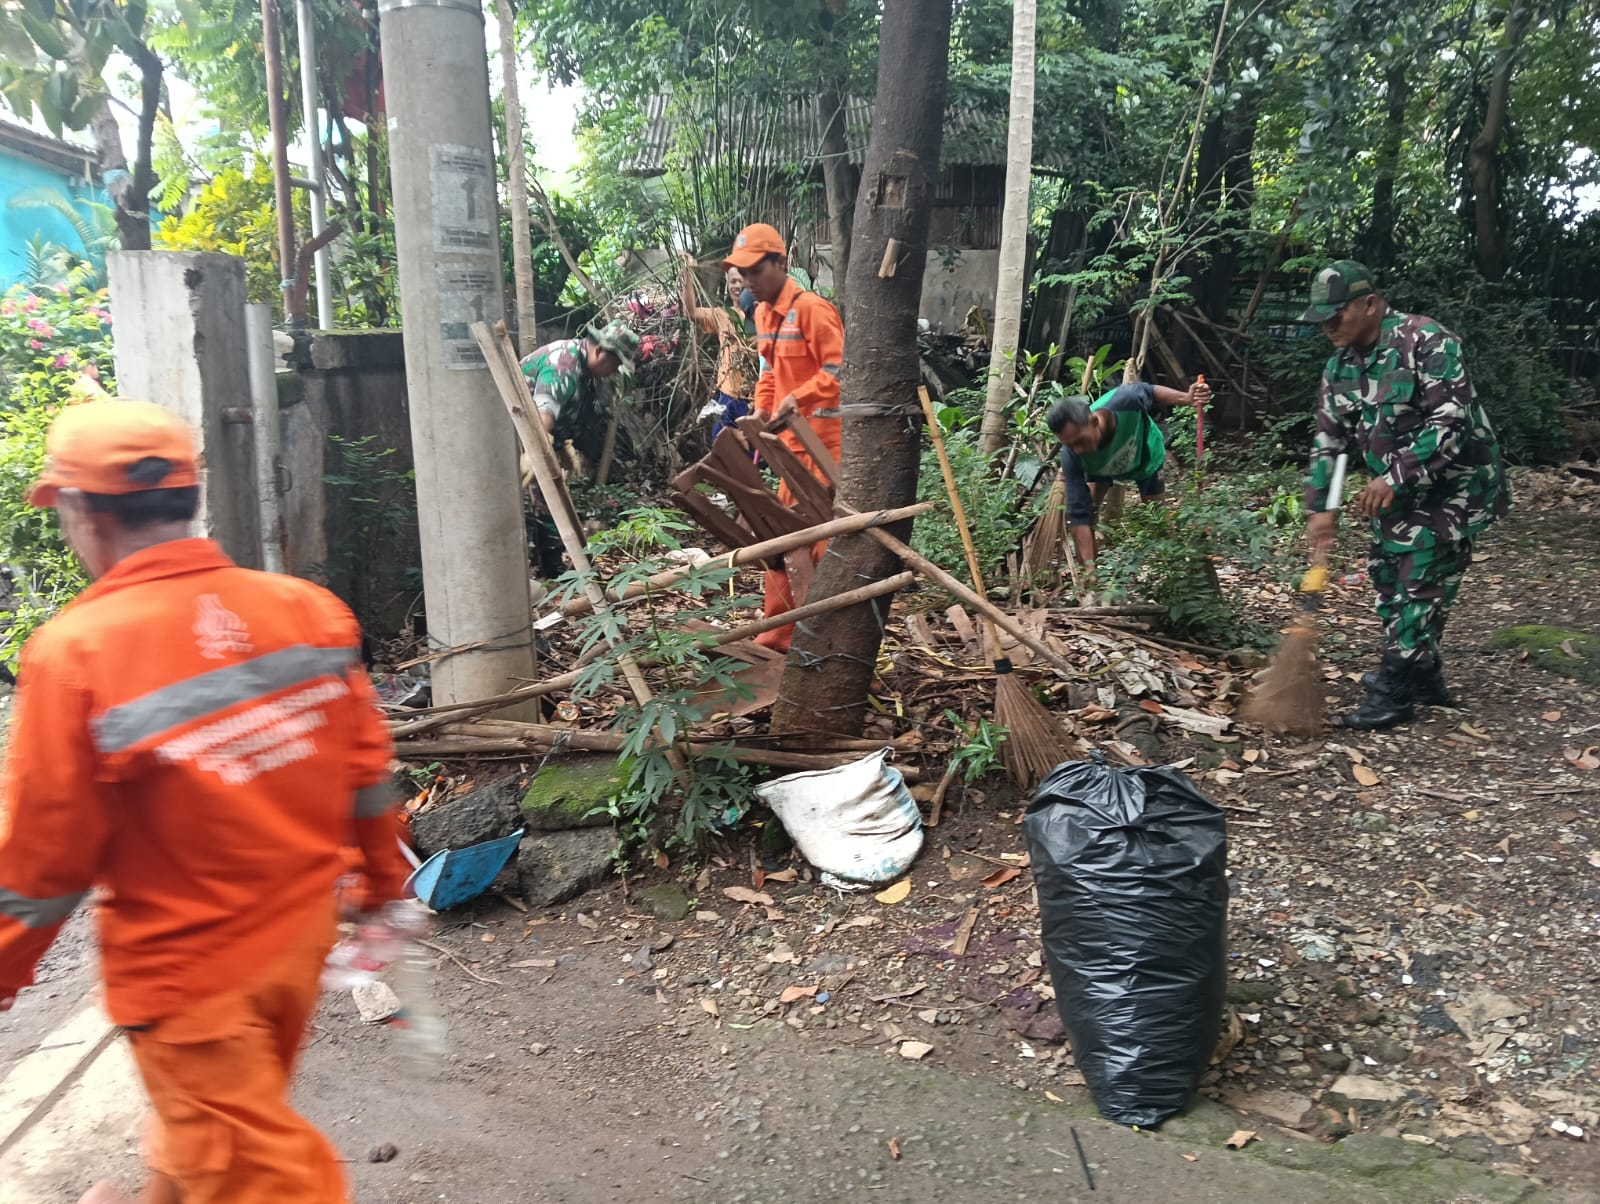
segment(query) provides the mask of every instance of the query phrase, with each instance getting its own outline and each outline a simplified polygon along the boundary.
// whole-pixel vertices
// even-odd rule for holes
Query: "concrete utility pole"
[[[380,0],[382,57],[387,91],[395,224],[428,629],[435,649],[483,645],[433,662],[434,703],[465,701],[502,694],[533,671],[526,545],[515,434],[469,327],[503,317],[502,278],[483,12],[477,0]]]

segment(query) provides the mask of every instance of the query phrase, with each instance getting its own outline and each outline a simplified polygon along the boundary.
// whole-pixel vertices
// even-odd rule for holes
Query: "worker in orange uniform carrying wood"
[[[809,424],[836,464],[840,461],[841,437],[839,401],[844,342],[842,322],[835,307],[827,300],[802,288],[789,276],[786,247],[775,227],[757,223],[742,229],[722,267],[737,268],[758,302],[755,321],[761,368],[755,391],[755,413],[769,422],[795,414]],[[765,576],[764,615],[773,616],[795,608],[786,573],[769,570]],[[798,437],[786,429],[780,437],[822,482],[829,478],[811,459]],[[786,652],[794,632],[791,625],[760,635],[757,642]],[[786,506],[794,505],[795,497],[784,484],[778,498]],[[819,560],[827,544],[823,542],[811,546],[812,561]]]
[[[334,1148],[288,1101],[291,1072],[336,932],[335,889],[352,845],[364,856],[368,907],[397,899],[406,879],[390,772],[391,745],[359,656],[359,625],[333,594],[299,579],[241,569],[209,540],[188,537],[199,499],[197,458],[189,428],[157,405],[107,399],[67,408],[48,433],[46,466],[29,499],[59,512],[63,534],[94,582],[23,648],[0,818],[0,1011],[9,1009],[71,911],[94,888],[109,1017],[123,1029],[155,1110],[147,1146],[152,1175],[145,1204],[342,1204],[349,1199]],[[109,1184],[97,1184],[82,1200],[103,1204],[126,1199]]]

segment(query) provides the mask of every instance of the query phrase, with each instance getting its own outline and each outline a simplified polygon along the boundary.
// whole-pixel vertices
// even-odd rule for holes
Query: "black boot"
[[[1409,721],[1414,717],[1414,677],[1417,667],[1414,663],[1391,652],[1386,652],[1365,700],[1356,710],[1344,716],[1341,721],[1343,726],[1359,730],[1384,730]]]
[[[1442,670],[1442,658],[1435,653],[1417,660],[1412,677],[1413,700],[1415,704],[1428,706],[1453,707],[1457,705],[1456,699],[1451,695],[1445,682]],[[1361,685],[1371,692],[1379,678],[1379,671],[1370,671],[1361,677]]]

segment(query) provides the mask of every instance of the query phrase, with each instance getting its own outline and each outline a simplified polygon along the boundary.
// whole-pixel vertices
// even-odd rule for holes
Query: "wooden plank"
[[[961,641],[965,644],[971,644],[977,642],[979,638],[976,628],[967,613],[958,603],[947,608],[946,614]]]
[[[673,490],[668,494],[674,504],[692,518],[708,533],[729,549],[743,547],[755,541],[755,535],[738,521],[704,495],[697,492]]]
[[[752,488],[722,474],[718,468],[703,463],[702,468],[703,479],[721,490],[739,510],[740,514],[753,531],[764,539],[777,537],[814,526],[792,510],[782,505],[772,493],[764,488]]]
[[[803,461],[776,436],[765,431],[756,436],[762,453],[784,481],[796,501],[795,507],[813,524],[823,521],[832,513],[833,491],[814,476]]]
[[[839,465],[828,451],[814,430],[804,418],[798,415],[792,415],[783,426],[793,433],[807,453],[833,485],[837,488],[840,482]]]

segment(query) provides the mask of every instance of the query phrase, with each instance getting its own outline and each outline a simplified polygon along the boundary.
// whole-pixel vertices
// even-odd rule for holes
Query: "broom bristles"
[[[1240,718],[1273,731],[1304,737],[1314,736],[1321,730],[1323,693],[1320,669],[1317,659],[1317,634],[1311,627],[1297,627],[1286,632],[1267,669],[1240,710]]]
[[[995,717],[1007,734],[1001,748],[1002,759],[1012,783],[1030,791],[1056,766],[1078,755],[1073,742],[1054,715],[1039,701],[1027,684],[1011,672],[1009,662],[997,662]]]
[[[1029,580],[1037,580],[1049,574],[1062,559],[1066,532],[1065,497],[1064,486],[1058,477],[1049,495],[1045,507],[1024,541],[1023,550],[1023,561]]]

